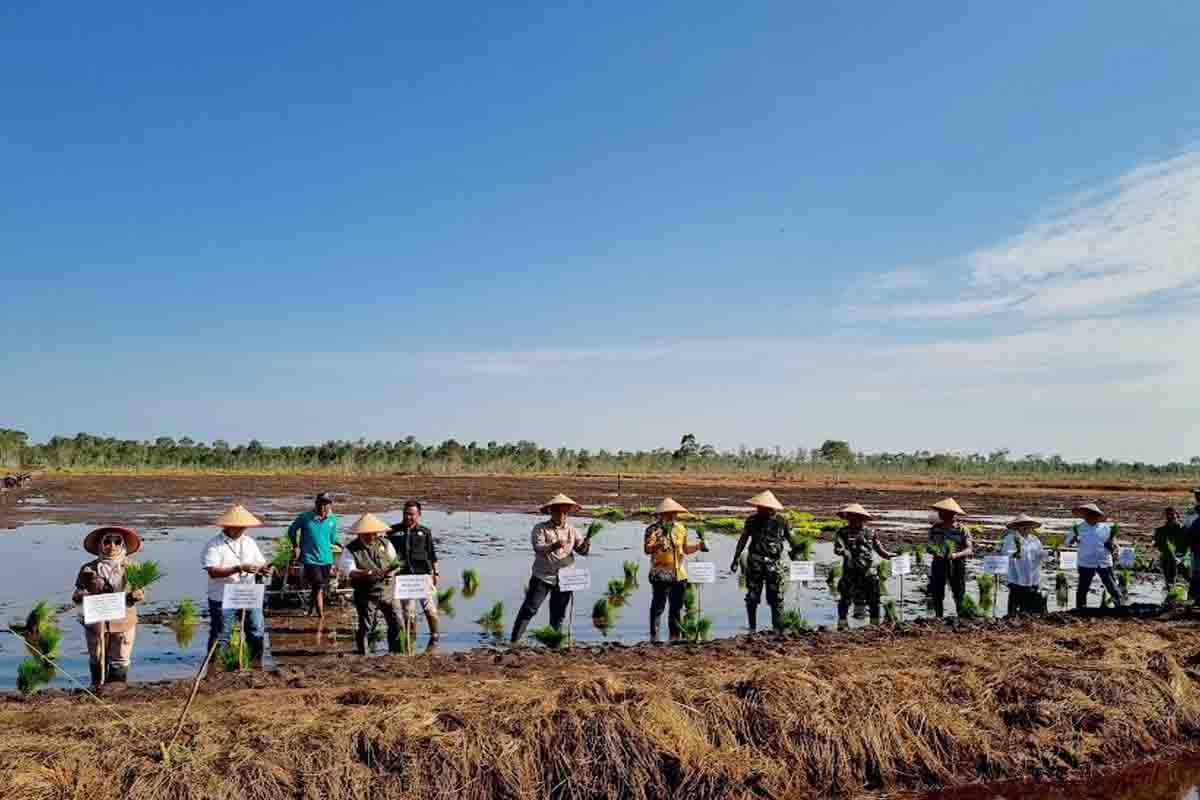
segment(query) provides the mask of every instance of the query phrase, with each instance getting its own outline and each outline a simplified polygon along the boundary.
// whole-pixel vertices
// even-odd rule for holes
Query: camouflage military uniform
[[[856,532],[846,528],[838,533],[838,540],[843,552],[843,574],[838,584],[838,616],[841,621],[847,618],[851,603],[868,606],[872,622],[879,620],[881,594],[877,577],[872,570],[877,539],[876,532],[864,528]]]
[[[750,537],[749,552],[745,577],[747,592],[745,598],[751,630],[756,628],[757,605],[761,602],[762,591],[765,585],[768,605],[771,609],[773,628],[780,629],[782,622],[784,599],[788,582],[787,569],[783,559],[785,550],[790,545],[790,530],[786,519],[778,515],[767,518],[754,515],[745,522],[744,533]]]
[[[961,526],[944,526],[936,523],[931,529],[929,535],[929,544],[933,552],[930,569],[929,591],[934,611],[937,617],[942,617],[944,613],[944,599],[946,586],[949,582],[957,613],[966,593],[966,559],[950,560],[943,554],[948,542],[953,552],[958,552],[972,547],[971,535]]]

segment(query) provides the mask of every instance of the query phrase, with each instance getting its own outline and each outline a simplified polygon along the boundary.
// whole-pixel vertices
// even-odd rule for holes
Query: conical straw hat
[[[687,513],[687,509],[671,498],[667,497],[659,503],[654,514],[659,515],[672,512],[683,513]]]
[[[1017,528],[1022,526],[1037,527],[1041,527],[1042,523],[1039,521],[1023,513],[1021,513],[1007,524],[1007,528]]]
[[[570,507],[570,512],[577,512],[582,508],[579,504],[564,494],[560,493],[539,508],[542,513],[548,512],[553,506],[564,505]]]
[[[103,536],[108,533],[117,533],[123,536],[125,545],[126,555],[131,555],[139,551],[142,545],[142,540],[139,534],[133,529],[119,526],[105,526],[91,531],[84,539],[83,546],[86,551],[94,555],[100,555],[100,542]]]
[[[247,510],[244,506],[236,504],[216,519],[215,525],[224,528],[238,528],[261,527],[264,523],[258,518]]]
[[[837,516],[845,519],[853,515],[859,516],[868,519],[872,519],[873,515],[868,512],[861,504],[853,503],[843,507],[837,512]]]
[[[1075,507],[1072,509],[1072,513],[1078,516],[1083,516],[1083,512],[1093,512],[1100,515],[1102,519],[1106,519],[1107,515],[1094,503],[1087,503]]]
[[[961,515],[967,514],[953,498],[946,498],[936,503],[932,504],[931,508],[935,510],[946,511]]]
[[[391,531],[391,526],[372,513],[367,512],[360,517],[349,530],[350,533],[356,535],[368,533],[381,533]]]
[[[783,510],[784,506],[775,496],[772,491],[766,490],[754,496],[747,501],[750,506],[769,508],[775,510]]]

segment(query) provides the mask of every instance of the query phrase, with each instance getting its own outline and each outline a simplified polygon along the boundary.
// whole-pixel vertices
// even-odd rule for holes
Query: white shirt
[[[342,548],[342,552],[337,562],[337,569],[344,575],[349,576],[352,570],[357,569],[355,560],[348,546]],[[385,546],[385,550],[388,564],[395,561],[397,557],[393,546],[388,539],[384,538],[383,542]]]
[[[1008,583],[1026,587],[1040,586],[1040,576],[1041,566],[1045,556],[1045,551],[1039,538],[1032,532],[1021,538],[1021,554],[1016,556],[1018,532],[1012,531],[1003,538],[1001,552],[1009,556]]]
[[[267,562],[254,540],[245,534],[234,540],[227,537],[222,531],[207,542],[202,557],[202,565],[206,570],[210,567],[220,567],[225,568],[245,564],[261,566]],[[254,583],[256,577],[252,574],[239,573],[223,578],[208,577],[207,594],[208,599],[220,603],[223,598],[224,586],[228,584],[247,583]]]
[[[1113,564],[1112,556],[1107,546],[1111,537],[1112,525],[1106,521],[1093,526],[1085,522],[1078,522],[1067,535],[1066,540],[1067,546],[1078,541],[1078,567],[1091,569],[1104,568],[1111,568]]]
[[[1185,514],[1182,519],[1181,523],[1184,528],[1190,528],[1193,523],[1200,517],[1200,506],[1196,506]]]

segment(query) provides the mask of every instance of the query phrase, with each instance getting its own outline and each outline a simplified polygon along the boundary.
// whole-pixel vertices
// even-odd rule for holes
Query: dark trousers
[[[356,590],[353,598],[358,620],[355,640],[357,653],[364,656],[367,652],[368,640],[371,628],[371,606],[374,605],[384,617],[387,628],[387,640],[390,653],[399,651],[400,621],[393,603],[380,592],[361,592]]]
[[[1116,580],[1112,567],[1096,568],[1078,567],[1078,574],[1079,578],[1076,593],[1076,608],[1087,608],[1087,597],[1093,578],[1098,575],[1115,605],[1119,606],[1123,605],[1123,598]]]
[[[1008,595],[1007,616],[1014,616],[1020,614],[1029,614],[1040,613],[1041,607],[1039,595],[1040,589],[1036,586],[1025,586],[1009,583],[1008,588]]]
[[[1176,580],[1177,574],[1177,562],[1172,554],[1160,554],[1160,561],[1167,590],[1169,590]]]
[[[661,616],[669,604],[668,621],[669,636],[672,641],[681,637],[680,623],[683,605],[684,596],[687,586],[687,581],[651,581],[652,595],[650,610],[650,636],[652,641],[659,641]]]
[[[560,631],[573,592],[563,591],[555,584],[550,584],[535,577],[531,577],[522,605],[519,610],[512,630],[511,641],[516,642],[523,636],[528,624],[537,615],[548,594],[550,598],[550,626]]]
[[[966,564],[964,559],[958,559],[951,561],[945,558],[936,558],[931,561],[929,587],[929,591],[934,611],[937,617],[944,617],[944,602],[946,586],[949,584],[957,613],[962,603],[966,593]]]

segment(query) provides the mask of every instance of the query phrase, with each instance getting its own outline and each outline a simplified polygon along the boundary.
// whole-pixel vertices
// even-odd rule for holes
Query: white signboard
[[[83,599],[83,606],[84,622],[88,625],[106,622],[121,621],[125,619],[127,611],[125,592],[85,595]]]
[[[911,574],[912,570],[912,558],[908,553],[891,558],[891,572],[895,577]]]
[[[716,570],[715,563],[711,562],[700,562],[692,562],[687,565],[688,578],[689,582],[695,584],[714,583],[716,578]]]
[[[809,561],[791,561],[789,581],[808,581],[815,580],[815,562]]]
[[[562,591],[574,591],[589,590],[591,585],[590,578],[590,570],[582,568],[569,568],[558,570],[559,589]]]
[[[1063,570],[1073,570],[1077,569],[1078,555],[1077,551],[1060,551],[1059,556],[1059,568]]]
[[[433,584],[429,575],[395,575],[393,579],[393,599],[400,600],[409,600],[430,599],[433,594]]]
[[[223,588],[222,605],[222,610],[250,610],[262,608],[264,602],[265,584],[249,583],[226,583]]]
[[[983,571],[988,574],[996,575],[1001,574],[1007,574],[1009,565],[1009,557],[1005,555],[986,555],[983,560]]]
[[[1132,568],[1135,564],[1135,551],[1134,547],[1128,546],[1123,546],[1119,548],[1119,566],[1126,568]]]

